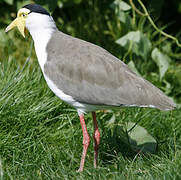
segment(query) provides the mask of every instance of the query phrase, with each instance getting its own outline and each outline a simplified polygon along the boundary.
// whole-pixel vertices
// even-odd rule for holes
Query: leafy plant
[[[0,126],[0,179],[48,179],[164,179],[180,179],[180,147],[181,137],[180,110],[169,113],[150,109],[127,108],[107,113],[99,112],[98,116],[102,138],[100,157],[100,166],[97,171],[92,168],[92,160],[88,155],[87,162],[89,167],[83,174],[79,175],[75,171],[78,166],[81,150],[81,130],[78,118],[72,109],[53,95],[45,83],[37,63],[35,53],[32,49],[33,44],[30,35],[24,40],[16,30],[5,35],[4,29],[16,16],[17,10],[26,4],[34,2],[40,4],[50,12],[60,30],[71,35],[94,43],[103,47],[128,64],[131,69],[153,83],[176,101],[179,107],[181,100],[181,65],[180,61],[181,55],[179,44],[180,35],[179,16],[181,12],[179,0],[169,1],[162,0],[158,1],[154,0],[147,1],[135,0],[89,0],[85,1],[79,0],[0,0],[0,7],[1,14],[0,21]],[[137,151],[144,150],[146,144],[146,151],[155,152],[157,142],[160,150],[156,154],[145,157],[133,154],[132,149]],[[92,121],[86,122],[89,130],[92,126]],[[174,14],[170,22],[166,18]],[[169,36],[164,31],[173,34],[173,36]],[[138,120],[140,125],[134,126]],[[170,4],[174,4],[171,11]],[[177,19],[176,23],[171,21]],[[29,55],[32,54],[29,62]]]

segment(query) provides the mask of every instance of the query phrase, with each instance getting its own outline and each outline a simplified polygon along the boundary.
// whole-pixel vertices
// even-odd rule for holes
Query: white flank
[[[97,110],[101,109],[105,109],[105,106],[101,108],[101,106],[92,105],[81,103],[77,101],[71,96],[66,94],[57,87],[53,81],[52,81],[44,74],[45,79],[49,87],[54,93],[57,96],[61,99],[66,102],[72,106],[77,109],[78,113],[84,113]]]
[[[57,96],[63,100],[64,101],[72,105],[75,103],[75,100],[70,96],[66,94],[57,87],[53,82],[54,81],[51,81],[44,73],[44,77],[49,87],[55,94]]]

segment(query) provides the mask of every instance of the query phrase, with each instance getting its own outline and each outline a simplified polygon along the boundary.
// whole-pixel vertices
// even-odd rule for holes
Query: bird
[[[17,27],[24,38],[25,36],[25,31],[29,31],[34,43],[35,50],[39,64],[46,82],[49,87],[54,93],[58,97],[76,109],[79,117],[83,135],[83,149],[80,163],[79,172],[83,172],[87,152],[90,142],[90,137],[86,125],[84,115],[89,112],[92,113],[94,132],[93,130],[94,150],[94,167],[97,167],[98,152],[100,141],[100,133],[96,116],[96,111],[125,107],[144,107],[155,108],[166,111],[175,109],[177,105],[158,88],[146,80],[129,69],[125,63],[101,47],[81,39],[73,37],[58,30],[56,26],[55,22],[49,12],[40,5],[36,4],[28,4],[19,9],[16,19],[10,23],[5,30],[5,32]]]

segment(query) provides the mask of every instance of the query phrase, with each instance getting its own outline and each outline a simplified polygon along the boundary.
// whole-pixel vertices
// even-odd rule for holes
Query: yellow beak
[[[26,31],[25,24],[25,19],[22,17],[17,17],[5,30],[5,32],[7,32],[15,27],[17,27],[20,32],[25,39],[25,29]]]

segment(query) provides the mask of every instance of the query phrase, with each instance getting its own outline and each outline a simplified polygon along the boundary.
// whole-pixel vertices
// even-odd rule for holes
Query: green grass
[[[7,17],[3,17],[8,22],[1,24],[0,35],[0,179],[23,179],[80,179],[85,180],[89,179],[130,180],[136,180],[181,179],[181,115],[180,108],[171,112],[163,112],[154,109],[138,108],[124,108],[110,112],[98,111],[97,117],[101,134],[101,141],[99,153],[99,164],[97,169],[93,169],[93,138],[91,141],[86,160],[84,173],[77,173],[76,171],[79,167],[82,150],[82,130],[76,110],[66,104],[57,98],[50,90],[47,86],[36,60],[34,51],[29,62],[23,67],[25,57],[29,56],[31,39],[30,35],[24,42],[20,34],[15,31],[5,34],[4,30],[9,21]],[[156,32],[152,28],[145,18],[136,16],[136,23],[133,29],[128,28],[126,24],[120,23],[119,19],[109,7],[111,2],[95,0],[71,7],[58,8],[53,14],[55,20],[57,25],[62,31],[85,40],[92,42],[103,47],[121,59],[127,52],[124,48],[115,43],[115,41],[129,31],[138,29],[147,34],[151,41],[154,47],[157,47],[172,58],[170,69],[167,73],[167,77],[160,82],[158,68],[153,61],[149,57],[144,60],[140,57],[130,54],[126,60],[126,64],[132,59],[142,76],[154,83],[168,94],[174,97],[177,102],[180,103],[180,74],[180,50],[173,42],[166,40]],[[158,144],[157,152],[155,154],[143,155],[133,152],[128,145],[124,144],[121,138],[119,129],[120,125],[124,125],[128,122],[136,122],[139,121],[139,125],[143,127],[157,140]],[[91,115],[87,113],[86,118],[86,122],[91,138],[93,131],[93,127]],[[115,123],[110,124],[108,123],[114,113],[116,118]],[[7,14],[9,8],[5,8]]]
[[[24,68],[20,67],[12,61],[2,61],[0,65],[0,179],[96,179],[126,179],[130,180],[141,179],[181,179],[181,114],[179,110],[171,112],[162,112],[154,109],[138,108],[125,108],[111,112],[98,112],[98,120],[102,138],[100,147],[99,164],[97,169],[93,169],[93,148],[92,143],[89,148],[84,171],[82,174],[76,172],[79,166],[82,149],[82,132],[78,116],[75,110],[54,96],[47,86],[41,72],[37,62],[29,63]],[[139,125],[145,127],[148,131],[158,142],[158,149],[156,154],[144,155],[140,155],[132,152],[128,146],[123,143],[119,135],[118,125],[131,121],[135,122],[140,120]],[[86,122],[91,136],[93,130],[91,115],[86,114]],[[108,122],[112,115],[114,112],[116,119],[115,123],[110,126]]]
[[[93,129],[92,119],[90,114],[86,114],[86,122],[91,139],[91,143],[87,155],[84,172],[78,174],[76,171],[79,167],[82,150],[82,132],[78,117],[76,110],[66,104],[57,98],[48,88],[40,70],[33,51],[31,59],[23,69],[24,60],[29,54],[29,49],[31,40],[30,36],[24,41],[20,34],[15,31],[5,34],[4,29],[5,24],[0,31],[0,131],[0,179],[23,179],[80,179],[85,180],[89,179],[130,180],[136,180],[181,179],[181,117],[180,108],[171,112],[163,112],[154,109],[138,108],[124,108],[110,112],[98,111],[97,117],[101,134],[101,141],[99,153],[99,164],[97,169],[93,169],[93,141],[92,137]],[[104,7],[101,1],[95,0],[72,8],[58,9],[53,14],[58,27],[64,32],[99,45],[110,51],[113,54],[122,59],[127,50],[117,45],[115,41],[130,30],[115,17],[114,12],[109,8]],[[166,41],[162,42],[162,37],[157,35],[150,25],[145,24],[146,20],[138,17],[136,17],[136,24],[140,27],[133,30],[140,29],[148,35],[154,47],[158,47],[161,49],[164,45],[173,46],[171,69],[168,73],[167,81],[159,81],[158,69],[151,59],[145,61],[139,57],[131,56],[127,57],[126,63],[133,59],[140,73],[167,93],[173,95],[179,104],[180,102],[180,85],[175,75],[176,70],[180,73],[180,62],[173,55],[179,55],[180,49],[174,46],[174,42]],[[120,125],[124,125],[128,122],[136,122],[139,121],[139,125],[143,127],[157,140],[158,144],[157,153],[148,155],[138,154],[132,151],[129,146],[124,143],[120,136]],[[115,122],[111,124],[108,123],[114,113],[116,118]],[[172,51],[165,53],[171,55]],[[178,72],[178,80],[181,76]],[[109,7],[110,2],[107,1]]]

